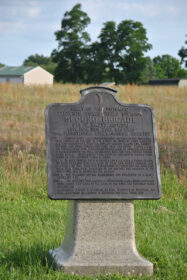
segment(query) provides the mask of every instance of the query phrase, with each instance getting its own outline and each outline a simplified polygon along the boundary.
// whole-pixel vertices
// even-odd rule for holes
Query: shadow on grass
[[[52,261],[49,257],[48,251],[53,246],[48,244],[44,246],[42,243],[34,244],[33,246],[29,247],[20,246],[20,247],[13,250],[9,250],[1,251],[0,262],[1,265],[6,265],[7,268],[13,267],[24,268],[29,266],[36,267],[46,267],[47,269],[54,268]]]

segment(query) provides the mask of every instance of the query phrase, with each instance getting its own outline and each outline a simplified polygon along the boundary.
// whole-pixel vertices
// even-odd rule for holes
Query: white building
[[[18,83],[28,85],[52,85],[53,83],[53,75],[48,72],[39,66],[23,66],[15,67],[5,66],[0,68],[0,82],[3,83]]]

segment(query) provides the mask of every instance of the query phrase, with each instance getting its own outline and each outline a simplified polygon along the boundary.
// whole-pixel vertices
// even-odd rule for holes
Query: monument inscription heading
[[[50,198],[55,199],[157,199],[161,197],[160,182],[160,177],[154,115],[151,107],[147,105],[135,105],[123,104],[116,99],[116,91],[112,89],[100,87],[93,87],[81,91],[82,96],[80,102],[69,104],[50,104],[45,110],[46,128],[47,158],[48,178],[48,193]]]

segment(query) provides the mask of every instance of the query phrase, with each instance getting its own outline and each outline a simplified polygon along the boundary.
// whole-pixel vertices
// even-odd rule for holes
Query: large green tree
[[[186,47],[182,46],[178,53],[179,57],[180,55],[181,60],[181,64],[183,64],[184,62],[186,68],[187,66],[187,39],[185,42]]]
[[[108,79],[115,81],[117,83],[135,83],[140,81],[141,73],[145,67],[146,63],[146,60],[144,56],[144,52],[148,51],[152,46],[148,43],[148,39],[146,35],[146,30],[143,26],[141,22],[130,20],[123,20],[117,27],[114,21],[105,22],[103,27],[99,36],[100,42],[100,46],[102,50],[102,58],[104,62],[104,66],[103,73],[107,70]]]
[[[70,82],[75,83],[80,82],[83,78],[83,66],[85,59],[84,60],[85,55],[85,51],[86,45],[90,40],[89,34],[84,30],[90,22],[90,19],[86,13],[81,10],[81,4],[77,4],[69,11],[65,13],[63,18],[61,22],[61,29],[55,32],[56,39],[58,42],[58,48],[52,51],[52,55],[53,61],[57,63],[57,67],[55,71],[55,77],[57,81]]]
[[[153,60],[157,78],[161,78],[159,79],[166,78],[186,78],[187,72],[186,70],[182,69],[180,64],[179,60],[174,57],[171,56],[167,54],[166,55],[158,56],[156,56]]]

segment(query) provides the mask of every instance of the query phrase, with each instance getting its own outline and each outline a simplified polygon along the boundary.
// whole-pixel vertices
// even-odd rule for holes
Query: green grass
[[[17,156],[10,154],[9,164],[11,165],[10,173],[7,167],[7,157],[1,161],[1,170],[0,183],[2,195],[0,203],[1,209],[0,222],[1,229],[0,234],[1,238],[0,249],[0,280],[20,279],[97,279],[93,277],[83,277],[65,274],[54,270],[47,258],[49,249],[59,247],[61,244],[64,236],[66,216],[66,201],[51,201],[47,196],[45,161],[37,158],[28,154],[20,156],[20,152],[18,152],[21,161],[15,164],[14,160]],[[162,177],[162,183],[163,197],[157,201],[135,201],[135,208],[136,241],[137,247],[140,253],[154,264],[154,277],[128,277],[117,275],[99,276],[96,278],[100,280],[108,279],[179,279],[183,280],[187,277],[185,261],[187,259],[185,243],[186,239],[186,226],[185,222],[186,216],[185,191],[184,187],[178,180],[176,176],[171,171],[167,171]],[[29,161],[32,157],[32,162],[29,167]]]

